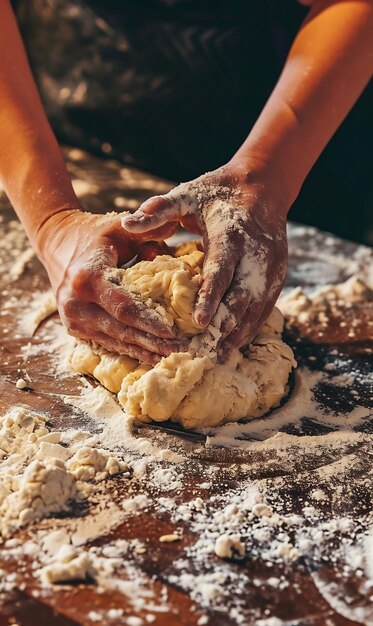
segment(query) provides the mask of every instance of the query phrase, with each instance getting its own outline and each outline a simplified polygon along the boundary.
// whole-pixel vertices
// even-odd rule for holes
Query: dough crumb
[[[162,543],[170,543],[180,541],[181,538],[179,534],[173,533],[174,534],[169,534],[163,535],[159,537],[159,542]]]
[[[40,570],[41,581],[46,585],[50,585],[76,580],[84,581],[95,578],[96,572],[90,556],[84,552],[79,553],[77,549],[69,545],[62,545],[57,553],[53,562]]]
[[[20,390],[25,390],[23,389],[29,388],[29,386],[27,382],[22,378],[19,378],[16,382],[16,388]]]
[[[216,539],[214,549],[215,554],[220,558],[226,558],[230,559],[235,558],[242,558],[245,553],[245,548],[243,543],[238,535],[231,535],[223,534]]]
[[[252,513],[258,517],[271,517],[272,513],[272,509],[267,505],[264,503],[256,503],[252,508]]]

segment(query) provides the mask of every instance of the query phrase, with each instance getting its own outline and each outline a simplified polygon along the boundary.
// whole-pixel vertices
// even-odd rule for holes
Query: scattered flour
[[[17,574],[0,572],[0,593],[22,587],[22,561],[25,556],[34,559],[33,575],[47,586],[65,583],[77,578],[88,584],[94,580],[99,590],[112,590],[124,595],[136,614],[128,617],[146,624],[172,609],[166,590],[160,583],[155,594],[141,568],[148,548],[144,539],[117,539],[98,547],[91,543],[147,509],[169,521],[172,532],[159,536],[160,542],[176,541],[170,550],[181,550],[166,579],[201,605],[225,615],[234,623],[245,624],[254,619],[257,626],[280,626],[283,622],[276,617],[248,614],[243,599],[250,587],[286,590],[293,570],[303,561],[312,562],[314,583],[326,601],[348,619],[372,624],[370,608],[363,601],[372,593],[372,516],[362,497],[358,507],[344,511],[356,485],[365,496],[372,490],[369,465],[361,462],[372,452],[369,432],[353,430],[365,424],[371,413],[365,406],[356,406],[343,416],[339,411],[322,414],[314,392],[324,380],[331,380],[342,389],[353,389],[357,378],[330,371],[316,372],[300,366],[289,401],[264,418],[245,424],[230,424],[207,431],[207,448],[201,444],[190,448],[192,457],[161,433],[139,437],[134,432],[132,418],[127,417],[110,392],[85,382],[76,396],[66,396],[65,403],[90,416],[93,434],[72,429],[64,432],[51,430],[47,417],[18,406],[0,418],[0,493],[2,550],[15,559],[19,567]],[[66,356],[70,339],[53,319],[38,332],[39,344],[30,344],[23,349],[25,361],[34,355],[49,354],[54,371],[66,376]],[[362,595],[350,604],[319,575],[325,565],[335,568],[342,581],[357,577]],[[204,455],[219,447],[237,448],[237,460],[224,470],[228,481],[215,490],[221,471],[217,461],[200,463]],[[280,431],[287,426],[298,424],[301,414],[333,429],[326,434],[301,436]],[[118,472],[133,476],[122,494],[113,487],[107,494],[102,481]],[[257,561],[276,568],[276,576],[250,576],[242,566],[246,561],[254,566]],[[92,623],[122,619],[120,606],[104,611],[91,611],[88,616]],[[188,485],[188,470],[199,470],[198,487],[190,483],[187,503],[180,503],[178,491]],[[30,307],[28,318],[19,320],[21,334],[33,333],[39,321]],[[27,522],[45,517],[35,526],[28,526],[26,539],[11,535]],[[75,505],[89,505],[89,514],[80,518],[68,515]],[[256,480],[264,457],[268,463],[269,478]],[[45,295],[45,316],[49,296]],[[65,511],[68,517],[54,516]],[[336,354],[332,366],[339,365]],[[209,623],[202,616],[198,623]]]
[[[57,311],[57,306],[55,297],[52,291],[51,290],[44,292],[34,292],[26,312],[19,316],[18,321],[19,327],[24,334],[31,336],[33,335],[42,321],[43,321],[53,313]]]

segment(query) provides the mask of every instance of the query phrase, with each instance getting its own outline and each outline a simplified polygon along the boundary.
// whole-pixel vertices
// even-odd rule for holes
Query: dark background
[[[31,63],[53,128],[62,142],[81,147],[104,157],[114,157],[124,162],[176,182],[185,181],[217,167],[229,160],[250,131],[277,79],[292,41],[307,11],[294,0],[136,0],[86,0],[20,0],[14,4]],[[291,219],[316,226],[359,242],[373,244],[372,133],[372,87],[363,94],[314,167],[290,213]]]

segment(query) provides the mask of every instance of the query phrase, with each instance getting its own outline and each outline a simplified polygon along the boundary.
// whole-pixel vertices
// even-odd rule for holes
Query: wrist
[[[75,206],[65,205],[47,215],[38,226],[32,237],[33,245],[38,256],[44,265],[48,265],[48,262],[64,236],[64,233],[68,224],[81,213],[80,209]]]
[[[284,179],[280,169],[268,159],[252,154],[248,156],[241,154],[239,150],[227,165],[233,173],[240,185],[247,186],[253,189],[257,188],[258,196],[270,207],[272,211],[284,218],[286,217],[299,192],[291,180]]]

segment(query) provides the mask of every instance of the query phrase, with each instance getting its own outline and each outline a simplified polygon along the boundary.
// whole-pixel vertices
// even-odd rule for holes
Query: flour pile
[[[72,501],[85,500],[92,490],[92,483],[101,481],[120,472],[128,472],[128,466],[118,459],[97,448],[84,445],[84,435],[79,437],[79,432],[74,442],[68,445],[69,438],[61,432],[50,431],[46,424],[48,418],[20,407],[14,407],[0,419],[0,536],[8,536],[18,528],[30,522],[58,512],[70,510]]]

